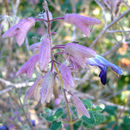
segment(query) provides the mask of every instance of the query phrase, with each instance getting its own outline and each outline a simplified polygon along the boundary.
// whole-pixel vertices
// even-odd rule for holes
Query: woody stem
[[[65,90],[64,91],[64,86],[62,78],[60,73],[55,63],[55,61],[53,64],[55,69],[58,74],[58,76],[61,82],[61,86],[63,91],[66,104],[66,109],[67,107],[68,114],[70,125],[71,130],[73,130],[73,125],[71,124],[72,120],[69,107],[68,101]],[[49,17],[49,13],[47,4],[46,0],[44,0],[44,4],[46,5],[45,10],[47,17],[47,21],[50,21]],[[51,22],[48,22],[48,33],[50,41],[51,43]],[[51,59],[54,60],[53,51],[51,51]]]

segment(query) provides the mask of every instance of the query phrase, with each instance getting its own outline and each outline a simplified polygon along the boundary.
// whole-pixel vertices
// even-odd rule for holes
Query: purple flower
[[[85,68],[86,66],[86,62],[88,58],[95,57],[96,53],[95,51],[91,49],[81,45],[74,43],[70,43],[66,44],[66,45],[64,49],[65,56],[70,62],[75,70],[79,68],[80,67]]]
[[[111,63],[104,58],[96,54],[97,53],[93,50],[84,46],[76,44],[77,43],[69,43],[65,45],[64,46],[64,54],[65,58],[67,58],[71,64],[71,65],[74,70],[78,70],[80,67],[85,68],[87,67],[86,64],[87,63],[92,66],[98,66],[101,70],[100,74],[99,75],[100,78],[102,83],[105,85],[106,84],[107,74],[107,66],[108,66],[119,75],[123,74],[122,73],[122,72],[121,68]]]
[[[33,71],[37,61],[38,61],[39,57],[37,53],[36,55],[32,56],[19,70],[16,74],[16,76],[18,76],[24,73],[26,73],[29,79],[30,77],[31,79],[33,72]]]
[[[77,96],[73,95],[72,94],[72,99],[75,105],[79,118],[83,115],[84,115],[89,118],[90,118],[89,112],[88,111],[82,102]]]
[[[46,37],[42,42],[40,46],[39,53],[39,66],[41,70],[46,70],[48,66],[50,60],[51,54],[51,44],[50,40]]]
[[[41,76],[39,77],[38,77],[32,86],[32,87],[29,88],[26,92],[24,100],[26,103],[27,99],[34,97],[34,100],[35,98],[38,102],[40,98],[40,92],[41,86],[43,79],[43,77]]]
[[[12,37],[15,36],[16,40],[16,41],[20,47],[22,45],[26,37],[28,31],[33,25],[34,27],[35,21],[35,19],[33,18],[27,18],[25,19],[24,19],[17,24],[8,29],[2,36],[4,38],[8,37]]]
[[[122,73],[122,72],[121,68],[115,65],[108,61],[104,58],[98,55],[95,55],[97,56],[93,58],[89,58],[87,62],[89,65],[94,66],[98,66],[101,70],[100,74],[99,75],[100,78],[103,85],[107,84],[106,83],[107,75],[107,65],[109,67],[119,75],[123,74]]]
[[[70,69],[66,66],[66,65],[62,64],[60,66],[60,71],[63,81],[64,84],[67,89],[71,89],[68,87],[74,87],[74,81],[72,76],[71,73]]]
[[[75,13],[71,14],[66,14],[64,18],[64,21],[74,25],[82,31],[85,35],[89,36],[90,34],[90,30],[89,26],[92,25],[96,24],[100,24],[100,20],[97,19],[92,17],[87,17],[77,14],[73,14]]]
[[[48,72],[45,76],[43,80],[42,87],[40,92],[41,96],[41,103],[48,102],[50,102],[51,97],[53,92],[54,78],[55,77],[53,72]]]

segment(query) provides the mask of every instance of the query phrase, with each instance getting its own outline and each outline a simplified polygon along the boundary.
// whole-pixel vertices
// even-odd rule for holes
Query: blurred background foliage
[[[77,87],[76,87],[79,92],[79,96],[84,99],[89,98],[92,100],[93,104],[98,105],[103,109],[103,113],[106,117],[105,122],[101,124],[94,127],[93,129],[99,129],[103,130],[107,129],[116,130],[128,130],[130,126],[130,117],[128,116],[130,112],[129,108],[130,104],[129,100],[130,98],[130,60],[129,58],[130,54],[130,50],[129,46],[130,42],[130,13],[121,19],[108,30],[107,30],[105,34],[97,43],[93,48],[99,55],[104,55],[106,59],[119,66],[123,69],[123,74],[121,77],[117,77],[112,70],[108,69],[107,80],[108,80],[107,85],[103,86],[100,82],[98,75],[99,73],[99,69],[93,67],[87,70],[81,70],[77,73],[73,75],[76,80]],[[104,19],[104,15],[102,9],[97,2],[96,0],[48,0],[49,8],[53,15],[53,18],[57,17],[61,17],[68,13],[78,13],[87,16],[95,17],[101,20],[101,24],[91,27],[91,34],[89,38],[85,36],[77,29],[73,26],[62,21],[54,22],[52,24],[52,31],[57,33],[53,37],[53,45],[58,44],[63,44],[74,41],[79,42],[79,44],[89,47],[102,30],[106,24]],[[29,46],[35,43],[40,41],[41,36],[46,34],[47,31],[44,22],[35,23],[35,27],[31,29],[28,33],[28,37],[27,37],[23,46],[19,47],[16,43],[15,39],[11,38],[10,41],[7,39],[3,39],[0,37],[0,78],[11,82],[16,84],[21,83],[31,82],[35,80],[37,76],[38,72],[36,70],[32,79],[27,79],[25,75],[20,77],[16,77],[15,75],[18,70],[33,53],[29,50]],[[23,18],[30,17],[37,17],[41,15],[44,11],[42,5],[43,0],[0,0],[0,35],[1,35],[11,26],[17,23]],[[10,93],[1,94],[2,90],[12,87],[12,85],[3,84],[0,79],[0,125],[6,124],[9,119],[17,113],[15,107],[19,108],[15,99],[19,99],[23,104],[23,99],[28,86],[21,88],[14,88],[9,91]],[[118,10],[118,14],[112,18],[112,12],[103,4],[103,0],[100,0],[99,2],[104,9],[107,23],[107,25],[109,24],[120,15],[130,8],[130,1],[124,0],[120,6],[116,7]],[[40,106],[37,101],[31,100],[28,107],[31,109],[29,110],[26,109],[24,110],[35,115],[35,121],[36,119],[36,113],[42,112],[43,106]],[[54,99],[48,106],[52,109],[54,108]],[[114,47],[113,46],[120,44],[114,51],[109,51]],[[20,108],[18,115],[22,116],[23,112]],[[32,110],[37,105],[38,109]],[[61,57],[57,57],[58,60],[62,60]],[[86,124],[84,124],[84,128],[82,127],[81,129],[85,129]],[[114,30],[119,30],[116,32],[111,32]],[[19,120],[15,120],[18,124]],[[43,118],[46,115],[42,115]],[[86,120],[85,118],[82,119]]]

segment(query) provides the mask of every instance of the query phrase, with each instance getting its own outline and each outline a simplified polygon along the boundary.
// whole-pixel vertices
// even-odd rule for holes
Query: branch
[[[106,56],[110,54],[114,54],[112,53],[119,49],[122,44],[127,43],[125,44],[130,44],[130,41],[127,42],[123,41],[125,42],[122,41],[117,43],[111,48],[111,49],[107,51],[103,54],[102,55],[102,56]]]
[[[16,88],[20,88],[28,86],[32,86],[33,82],[24,83],[20,83],[16,84],[12,83],[9,81],[5,80],[1,78],[0,79],[0,83],[1,83],[7,86],[11,86],[10,85],[14,87],[9,87],[5,92],[5,90],[0,91],[0,95],[11,90],[11,89]],[[124,110],[124,108],[126,112],[128,110],[127,106],[126,108],[123,106],[112,103],[101,99],[98,99],[97,101],[98,103],[102,103],[106,105],[116,106],[119,108],[117,109]],[[96,100],[95,97],[88,94],[86,94],[79,92],[75,90],[72,90],[78,95],[80,96],[78,97],[86,98],[90,98],[92,100]],[[3,91],[3,93],[1,92]]]
[[[109,31],[109,30],[106,32],[111,33],[117,33],[126,32],[127,33],[128,32],[129,34],[130,30],[113,30]]]
[[[104,16],[105,24],[106,27],[107,25],[106,13],[103,7],[98,0],[95,0],[95,1],[101,9]]]
[[[121,19],[130,12],[130,9],[129,9],[126,11],[121,15],[111,22],[108,26],[104,27],[102,31],[100,33],[92,43],[90,46],[90,48],[94,47],[94,44],[95,46],[99,39],[101,40],[101,38],[110,27]]]
[[[89,99],[97,101],[99,103],[101,103],[105,105],[115,106],[120,110],[125,110],[126,111],[130,109],[127,107],[123,107],[125,106],[115,104],[102,99],[96,99],[95,97],[85,93],[85,94],[75,90],[73,90],[76,95],[82,98],[89,98]]]
[[[5,80],[1,78],[0,79],[0,83],[5,86],[9,88],[3,89],[5,90],[0,91],[0,95],[1,95],[13,89],[14,88],[20,88],[30,86],[34,85],[33,84],[33,82],[21,83],[15,84],[9,81]]]

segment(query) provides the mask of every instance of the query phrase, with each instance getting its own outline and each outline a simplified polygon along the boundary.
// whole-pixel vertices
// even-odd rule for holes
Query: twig
[[[19,84],[15,84],[10,82],[10,81],[3,80],[3,79],[1,80],[1,78],[0,78],[0,83],[2,81],[2,83],[6,84],[5,83],[11,84],[13,86],[13,85],[18,87],[12,87],[12,88],[22,88],[22,87],[26,87],[26,86],[32,86],[33,82],[28,82],[28,83],[19,83]],[[112,106],[117,106],[121,110],[124,109],[124,106],[118,105],[117,104],[113,104],[113,103],[100,99],[97,100],[97,102],[99,102],[99,103],[104,103],[105,105],[112,105]],[[74,91],[76,94],[79,95],[80,97],[83,97],[83,98],[90,98],[91,100],[95,100],[95,97],[88,94],[84,94],[84,93],[77,92],[76,90]],[[128,110],[128,108],[125,109],[125,111]],[[4,82],[3,81],[4,81]]]
[[[130,32],[130,30],[113,30],[109,31],[109,30],[106,32],[110,33],[114,33],[123,32],[127,32],[125,33]]]
[[[111,22],[108,26],[104,27],[102,31],[100,33],[92,43],[90,46],[90,48],[94,47],[100,38],[101,41],[101,38],[110,27],[121,19],[130,12],[130,9],[129,9],[126,11],[121,15]]]
[[[125,43],[126,44],[130,44],[130,41],[125,42],[124,40],[124,42],[122,41],[117,43],[111,48],[111,49],[107,51],[103,54],[102,55],[102,56],[106,56],[110,54],[114,54],[112,53],[119,49],[121,45]]]
[[[7,71],[8,69],[7,75],[7,79],[10,75],[10,73],[12,69],[11,61],[12,59],[12,45],[11,38],[8,38],[8,53],[9,55],[8,60],[8,64]],[[8,1],[6,0],[4,0],[4,2],[6,9],[7,14],[10,15]],[[10,22],[9,25],[10,27]]]
[[[106,105],[115,106],[120,110],[128,111],[130,109],[127,107],[123,107],[125,106],[115,104],[102,99],[98,99],[96,100],[96,98],[95,97],[85,93],[85,94],[80,92],[76,90],[74,90],[74,93],[78,96],[82,98],[88,98],[92,100],[95,100],[98,102],[96,103],[101,103]]]
[[[51,6],[55,8],[57,11],[63,15],[66,13],[62,12],[60,6],[57,7],[51,0],[48,0]]]
[[[4,79],[0,78],[0,83],[5,86],[9,88],[7,88],[5,89],[0,91],[0,95],[4,94],[4,93],[8,92],[14,88],[20,88],[30,86],[34,85],[33,84],[33,82],[23,83],[21,83],[15,84],[11,82]],[[9,86],[11,87],[8,87]]]
[[[117,42],[111,49],[107,51],[103,54],[102,55],[102,56],[106,56],[110,54],[114,54],[112,53],[114,52],[120,48],[120,46],[125,42],[120,41],[122,42]]]
[[[104,16],[105,24],[105,26],[107,26],[106,13],[103,7],[98,0],[95,0],[97,4],[98,4],[101,9]]]

